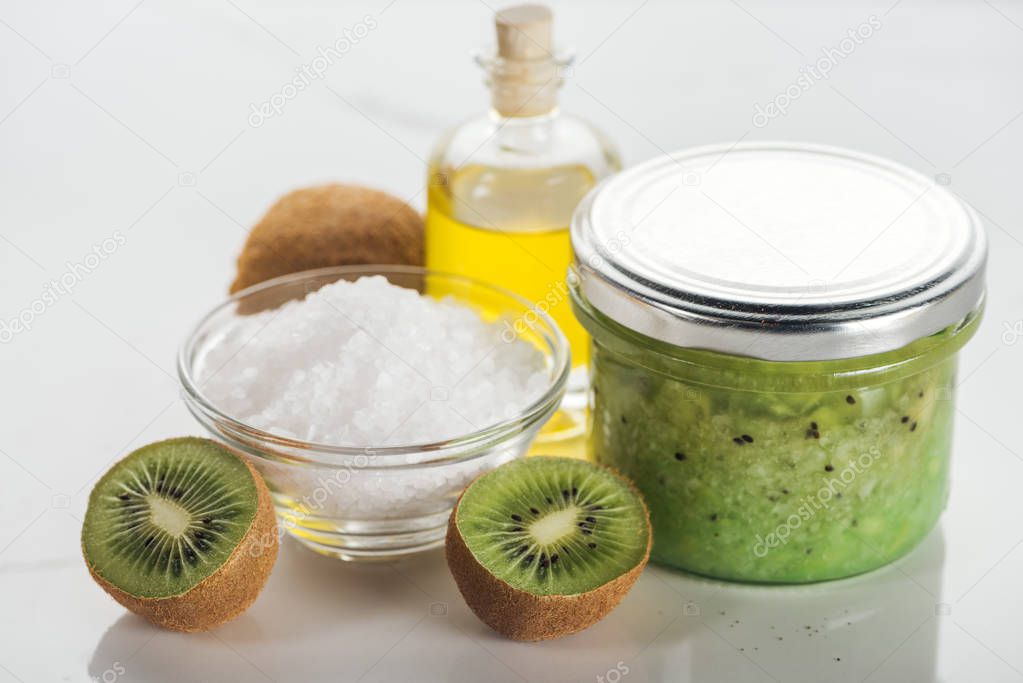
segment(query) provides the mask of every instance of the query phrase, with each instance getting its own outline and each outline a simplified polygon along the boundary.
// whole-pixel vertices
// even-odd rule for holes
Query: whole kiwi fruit
[[[244,612],[260,593],[272,569],[278,550],[277,524],[269,492],[259,473],[245,460],[209,439],[185,437],[156,442],[138,449],[114,465],[92,489],[82,531],[82,549],[90,574],[106,592],[128,609],[167,629],[189,632],[209,630]]]
[[[370,264],[423,265],[424,259],[424,230],[422,217],[404,201],[384,192],[356,185],[331,184],[292,191],[278,200],[251,231],[237,262],[237,274],[230,288],[231,293],[279,276],[301,271],[334,266]]]

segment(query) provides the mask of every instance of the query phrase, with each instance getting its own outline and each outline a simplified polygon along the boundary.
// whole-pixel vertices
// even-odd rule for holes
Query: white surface
[[[1023,359],[1023,200],[1019,191],[1019,160],[1023,151],[1023,7],[1015,1],[874,4],[732,2],[558,3],[556,34],[582,56],[564,88],[566,106],[595,119],[620,143],[630,164],[670,149],[724,140],[789,138],[849,146],[903,161],[928,175],[949,174],[950,187],[984,213],[991,239],[990,298],[985,324],[964,354],[952,500],[941,525],[915,553],[893,566],[854,580],[806,588],[774,589],[717,584],[651,568],[612,616],[583,634],[539,645],[500,641],[466,610],[438,553],[392,566],[347,566],[286,543],[267,588],[247,615],[211,634],[188,636],[158,631],[125,612],[91,583],[80,558],[77,538],[89,488],[108,463],[148,440],[199,431],[181,405],[172,366],[177,345],[201,311],[221,300],[245,231],[280,192],[312,182],[346,178],[386,188],[423,205],[424,158],[440,129],[486,102],[479,75],[465,55],[488,30],[489,8],[474,0],[435,5],[407,0],[287,7],[245,0],[212,0],[201,8],[163,0],[116,3],[6,3],[0,6],[0,235],[0,318],[10,321],[107,237],[125,238],[88,273],[79,267],[73,294],[47,297],[31,328],[0,347],[3,418],[0,422],[0,681],[177,680],[734,681],[1017,681],[1023,679],[1023,503],[1018,391]],[[751,123],[755,103],[765,104],[797,80],[804,66],[874,14],[882,27],[761,129]],[[266,101],[347,27],[375,24],[334,66],[258,127],[249,126],[250,103]]]

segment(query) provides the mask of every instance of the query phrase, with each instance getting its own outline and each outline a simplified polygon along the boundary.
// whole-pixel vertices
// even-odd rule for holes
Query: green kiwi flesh
[[[182,595],[218,571],[225,564],[250,530],[260,504],[259,486],[250,467],[242,460],[208,439],[182,438],[155,443],[135,451],[108,471],[92,490],[82,532],[83,552],[92,571],[107,583],[129,595],[140,598],[165,598]]]
[[[453,525],[476,562],[497,579],[516,590],[538,596],[568,596],[589,593],[645,564],[650,545],[650,530],[645,504],[632,486],[613,471],[578,459],[542,456],[516,460],[479,477],[464,491],[454,514]]]

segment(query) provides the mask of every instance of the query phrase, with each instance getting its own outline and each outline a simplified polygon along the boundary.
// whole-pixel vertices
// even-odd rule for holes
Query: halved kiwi
[[[538,640],[558,637],[587,628],[612,610],[638,578],[649,557],[652,539],[647,508],[633,485],[612,470],[577,459],[541,456],[513,461],[477,478],[462,494],[450,518],[446,542],[447,563],[467,604],[480,619],[505,636],[521,640]]]
[[[90,572],[99,585],[124,606],[163,627],[183,631],[200,631],[213,628],[242,613],[256,598],[268,578],[278,551],[277,527],[270,495],[261,477],[249,463],[214,442],[206,439],[187,437],[158,442],[136,450],[112,467],[99,481],[91,492],[82,532],[83,553]]]

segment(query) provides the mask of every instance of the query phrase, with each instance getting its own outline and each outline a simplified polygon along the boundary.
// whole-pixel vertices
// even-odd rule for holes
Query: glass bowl
[[[345,266],[298,273],[273,279],[238,292],[204,316],[184,343],[178,358],[178,371],[186,407],[216,440],[247,458],[261,473],[270,489],[282,529],[314,551],[345,560],[389,559],[427,550],[442,545],[450,512],[463,488],[476,476],[524,454],[541,426],[554,414],[564,394],[571,363],[566,340],[554,322],[525,299],[485,282],[417,267],[397,266]],[[525,340],[543,353],[548,382],[540,397],[512,418],[442,442],[401,445],[338,446],[289,438],[265,431],[221,410],[203,392],[205,365],[211,352],[235,337],[228,332],[247,315],[275,309],[341,279],[354,280],[366,276],[382,276],[393,284],[439,298],[450,298],[477,311],[484,320],[503,323],[502,341]]]

